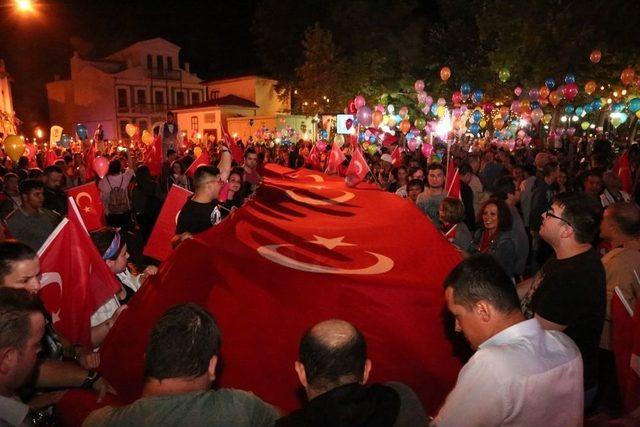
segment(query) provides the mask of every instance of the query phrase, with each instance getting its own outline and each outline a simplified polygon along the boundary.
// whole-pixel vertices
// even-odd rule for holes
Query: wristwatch
[[[92,388],[95,383],[101,378],[101,375],[97,372],[92,370],[88,370],[87,376],[81,386],[81,388],[85,389],[89,389]]]

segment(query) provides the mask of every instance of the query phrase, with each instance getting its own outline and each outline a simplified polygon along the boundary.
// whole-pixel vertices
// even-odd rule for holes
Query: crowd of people
[[[123,407],[105,407],[89,415],[84,426],[169,425],[305,426],[312,425],[369,426],[464,425],[582,426],[584,415],[603,408],[618,417],[616,373],[611,338],[611,301],[616,287],[633,308],[640,288],[636,273],[640,268],[640,145],[631,144],[620,151],[612,139],[600,134],[594,138],[571,138],[553,148],[518,145],[514,149],[474,137],[450,144],[436,143],[432,156],[404,149],[402,139],[365,156],[370,166],[369,182],[414,204],[461,253],[464,259],[446,278],[444,296],[458,332],[462,332],[475,352],[461,371],[457,383],[438,413],[430,421],[414,391],[400,382],[366,384],[376,360],[368,360],[366,338],[349,322],[332,318],[313,326],[301,337],[295,370],[308,399],[301,408],[287,415],[248,391],[210,388],[216,376],[221,333],[211,313],[193,303],[172,307],[155,324],[146,348],[144,393],[138,401]],[[128,301],[157,267],[129,263],[129,244],[133,235],[145,242],[150,235],[166,194],[175,185],[194,192],[179,212],[173,246],[222,222],[245,203],[262,183],[260,168],[267,163],[325,170],[332,144],[311,162],[312,143],[301,140],[293,145],[213,141],[204,146],[211,161],[188,174],[196,146],[176,147],[170,126],[162,131],[168,137],[161,173],[153,177],[137,149],[101,152],[110,162],[107,174],[97,182],[108,225],[89,234],[110,271],[117,276],[122,288],[91,316],[91,349],[69,342],[52,328],[51,316],[39,300],[39,264],[37,251],[68,211],[65,190],[87,182],[84,155],[62,150],[53,165],[37,168],[24,157],[13,166],[8,158],[3,162],[0,212],[5,240],[0,241],[0,425],[47,425],[50,407],[60,399],[62,390],[75,387],[94,389],[101,395],[116,392],[96,371],[100,364],[99,348]],[[461,194],[451,194],[445,185],[447,174],[458,174]],[[344,144],[340,149],[347,157],[338,173],[344,173],[357,144]],[[632,187],[624,192],[619,170],[627,167]],[[237,144],[244,152],[241,164],[233,159],[230,144]],[[37,155],[35,163],[44,166],[44,156]],[[390,154],[398,147],[399,160]]]

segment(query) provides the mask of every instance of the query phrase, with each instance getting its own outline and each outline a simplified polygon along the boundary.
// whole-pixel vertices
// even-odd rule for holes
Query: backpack
[[[128,197],[126,189],[122,188],[124,177],[122,177],[120,186],[112,187],[107,177],[107,181],[108,184],[111,189],[109,194],[107,207],[110,214],[122,214],[127,212],[130,210],[129,207]]]

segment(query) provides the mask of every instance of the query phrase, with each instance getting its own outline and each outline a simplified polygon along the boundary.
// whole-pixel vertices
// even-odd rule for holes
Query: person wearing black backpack
[[[131,229],[131,202],[129,196],[128,188],[131,180],[136,176],[132,167],[128,167],[123,171],[120,159],[115,159],[110,162],[107,175],[99,182],[98,186],[100,190],[105,212],[107,225],[121,229],[125,233]]]

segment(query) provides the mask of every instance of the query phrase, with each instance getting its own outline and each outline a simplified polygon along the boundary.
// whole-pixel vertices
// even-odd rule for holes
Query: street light
[[[15,4],[18,10],[19,11],[24,13],[33,12],[34,10],[34,5],[32,1],[30,0],[15,0]]]

